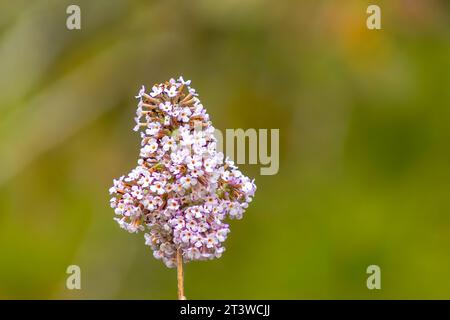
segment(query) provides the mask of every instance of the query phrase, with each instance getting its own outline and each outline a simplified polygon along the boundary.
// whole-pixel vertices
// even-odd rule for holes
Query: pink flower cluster
[[[224,251],[223,243],[230,231],[229,226],[223,221],[227,217],[240,219],[251,201],[256,189],[254,182],[240,172],[233,162],[224,158],[223,154],[216,151],[216,140],[214,136],[214,129],[195,89],[190,87],[190,82],[181,78],[152,86],[152,91],[147,93],[143,86],[137,97],[139,101],[137,112],[135,131],[139,131],[142,139],[138,166],[127,175],[115,180],[110,192],[113,196],[111,206],[117,215],[115,219],[121,227],[132,233],[145,230],[145,241],[152,249],[155,257],[162,260],[168,267],[174,267],[176,263],[176,250],[180,249],[184,261],[203,260],[218,258]]]

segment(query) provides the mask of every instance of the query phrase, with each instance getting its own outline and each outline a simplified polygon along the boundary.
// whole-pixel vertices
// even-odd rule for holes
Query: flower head
[[[137,96],[139,100],[136,121],[135,131],[139,131],[142,139],[137,167],[127,175],[114,180],[113,186],[109,190],[113,197],[110,202],[116,216],[119,226],[132,233],[144,231],[145,243],[152,248],[154,257],[161,260],[169,267],[176,266],[176,250],[181,249],[184,261],[205,260],[220,257],[224,251],[223,243],[230,231],[228,224],[223,221],[226,217],[240,219],[251,201],[256,189],[254,182],[240,172],[231,160],[225,159],[222,153],[216,151],[216,141],[212,124],[194,89],[190,87],[191,81],[181,78],[154,85],[148,94],[143,86]]]

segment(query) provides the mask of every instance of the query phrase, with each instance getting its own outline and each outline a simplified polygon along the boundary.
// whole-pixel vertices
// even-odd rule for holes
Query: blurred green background
[[[280,128],[280,171],[275,176],[260,176],[258,165],[241,166],[243,173],[256,178],[258,193],[242,221],[233,221],[224,256],[220,260],[187,264],[185,272],[186,296],[191,299],[305,299],[450,298],[450,1],[333,1],[203,0],[199,1],[51,0],[0,0],[0,298],[86,299],[176,299],[176,273],[153,258],[141,235],[131,235],[118,228],[109,205],[108,189],[113,179],[129,171],[137,160],[139,137],[132,131],[136,104],[134,96],[142,84],[147,86],[181,75],[191,80],[217,128]],[[382,10],[382,31],[371,31],[366,28],[367,5],[378,4]],[[82,30],[66,30],[66,8],[70,3],[81,6]],[[67,265],[80,265],[82,273],[82,290],[66,290]],[[366,267],[372,264],[381,266],[381,290],[366,289]]]

